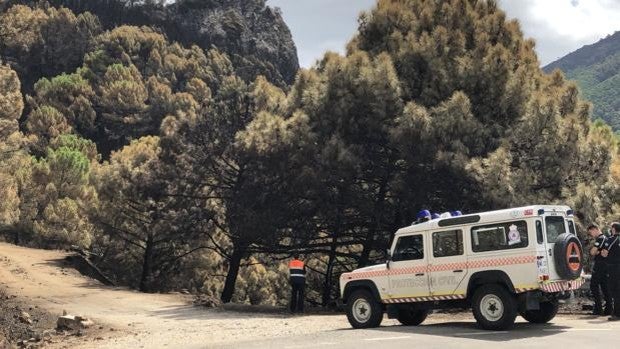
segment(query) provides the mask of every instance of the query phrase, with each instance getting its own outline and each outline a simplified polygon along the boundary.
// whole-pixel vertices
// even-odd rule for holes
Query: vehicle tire
[[[511,328],[514,324],[517,315],[518,309],[516,298],[507,290],[503,286],[496,284],[488,284],[482,286],[475,291],[472,301],[473,314],[480,327],[487,330],[505,330]]]
[[[400,323],[405,326],[417,326],[424,322],[427,317],[430,310],[418,309],[412,306],[407,307],[403,307],[398,310],[398,314],[397,318]]]
[[[531,323],[539,324],[543,324],[548,322],[552,320],[556,315],[558,311],[559,307],[559,303],[556,301],[548,301],[546,302],[540,302],[540,310],[529,310],[521,311],[520,314],[524,319]]]
[[[379,327],[383,319],[383,310],[381,305],[373,296],[370,292],[364,289],[361,289],[354,291],[347,301],[347,318],[352,327],[358,329]]]
[[[558,275],[562,278],[568,280],[574,280],[580,277],[583,267],[583,248],[581,242],[575,235],[569,233],[565,233],[558,236],[554,246],[554,261]]]

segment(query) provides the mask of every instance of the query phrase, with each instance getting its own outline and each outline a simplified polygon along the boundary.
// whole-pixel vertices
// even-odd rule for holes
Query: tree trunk
[[[374,213],[371,225],[368,231],[364,241],[362,253],[358,262],[358,268],[366,267],[369,261],[370,253],[374,248],[374,242],[381,223],[381,216],[383,212],[385,202],[385,198],[387,190],[387,184],[388,180],[386,177],[382,182],[374,208],[373,213]]]
[[[146,243],[146,247],[144,255],[141,278],[139,287],[141,292],[151,292],[152,290],[151,280],[152,274],[153,255],[154,253],[154,240],[153,236],[149,234]]]
[[[229,261],[229,269],[226,278],[224,288],[221,295],[221,299],[223,303],[227,303],[231,302],[235,289],[235,285],[240,268],[241,262],[243,258],[243,253],[242,248],[235,247],[232,255]]]
[[[325,279],[323,290],[322,301],[322,306],[324,307],[328,306],[331,300],[332,282],[333,270],[335,262],[336,255],[337,241],[337,234],[333,238],[326,270]]]
[[[334,232],[332,238],[325,277],[323,289],[322,300],[322,306],[326,307],[331,300],[332,284],[333,272],[335,261],[338,241],[341,231],[343,211],[342,209],[343,205],[339,203],[338,207],[338,211],[334,228]]]
[[[358,262],[357,268],[361,268],[366,267],[369,261],[370,253],[374,247],[373,245],[374,245],[373,241],[375,233],[375,228],[371,227],[368,232],[365,238],[364,244],[363,245],[363,249]]]

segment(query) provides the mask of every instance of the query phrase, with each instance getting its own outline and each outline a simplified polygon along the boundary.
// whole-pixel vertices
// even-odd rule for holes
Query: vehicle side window
[[[566,230],[564,218],[559,216],[551,216],[545,218],[546,231],[547,237],[547,243],[554,243],[560,235],[566,233]]]
[[[471,229],[472,249],[475,252],[480,252],[500,250],[520,248],[528,246],[528,233],[526,221],[516,221],[512,222],[500,223],[474,227]]]
[[[572,220],[568,220],[569,232],[574,235],[576,235],[576,232],[574,222]]]
[[[423,235],[411,235],[409,236],[404,236],[399,238],[396,245],[395,250],[392,257],[392,261],[396,261],[417,260],[424,258],[424,250]]]
[[[538,244],[543,244],[544,242],[544,241],[542,222],[538,220],[536,222],[536,226],[537,240]]]
[[[463,243],[462,230],[450,230],[452,231],[435,232],[432,234],[433,250],[433,257],[444,257],[462,255],[464,254]]]

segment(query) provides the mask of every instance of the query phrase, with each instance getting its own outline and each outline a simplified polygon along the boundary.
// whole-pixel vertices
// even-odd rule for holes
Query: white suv
[[[582,245],[576,234],[573,212],[568,206],[536,205],[532,206],[437,219],[403,228],[395,234],[387,263],[359,269],[340,275],[341,296],[346,307],[348,320],[354,328],[366,328],[379,326],[386,311],[390,318],[397,318],[403,325],[420,325],[432,309],[472,308],[476,320],[483,329],[502,330],[512,327],[518,314],[530,322],[545,323],[551,320],[558,312],[558,300],[583,285],[582,270]]]

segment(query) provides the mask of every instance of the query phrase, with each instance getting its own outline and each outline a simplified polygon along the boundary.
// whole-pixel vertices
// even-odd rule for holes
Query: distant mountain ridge
[[[587,45],[544,67],[544,71],[549,73],[555,69],[561,69],[568,78],[577,82],[584,97],[592,102],[594,106],[593,117],[602,119],[612,126],[616,131],[620,131],[620,31],[617,32],[591,45]]]

